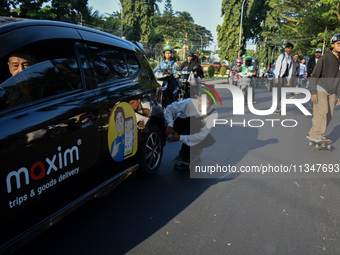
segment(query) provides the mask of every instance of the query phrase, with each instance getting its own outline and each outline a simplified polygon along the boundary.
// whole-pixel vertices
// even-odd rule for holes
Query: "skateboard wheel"
[[[309,146],[313,146],[313,142],[310,141],[309,144]]]
[[[327,148],[328,149],[330,150],[332,146],[330,145],[328,145]]]
[[[316,144],[315,147],[317,149],[321,146],[318,144]]]

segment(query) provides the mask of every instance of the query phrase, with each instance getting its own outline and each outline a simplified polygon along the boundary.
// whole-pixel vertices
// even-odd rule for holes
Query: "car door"
[[[83,75],[84,70],[79,66],[79,55],[76,50],[75,43],[81,39],[76,31],[73,38],[61,38],[72,32],[64,28],[53,33],[53,27],[48,28],[49,39],[44,33],[42,40],[36,35],[45,31],[37,26],[34,31],[30,27],[30,32],[35,32],[33,41],[26,37],[22,29],[16,35],[13,30],[10,34],[18,40],[25,40],[29,42],[20,44],[20,49],[10,46],[10,52],[17,51],[27,51],[37,60],[33,65],[19,73],[1,82],[0,87],[0,161],[2,165],[0,169],[0,209],[2,216],[0,220],[0,227],[2,231],[0,243],[4,244],[20,234],[33,230],[35,226],[58,212],[65,210],[98,184],[98,161],[101,156],[101,127],[98,101],[94,93],[86,88]],[[0,44],[5,41],[8,45],[9,35],[5,38],[0,36]],[[0,61],[7,61],[6,55]],[[3,73],[9,70],[1,70]]]
[[[101,109],[102,122],[103,152],[102,165],[103,176],[108,176],[119,173],[137,165],[138,163],[137,155],[138,145],[137,123],[135,111],[129,103],[129,99],[143,92],[136,78],[140,70],[140,65],[135,57],[135,64],[131,64],[129,69],[126,60],[128,53],[132,54],[133,50],[128,44],[124,44],[121,40],[97,34],[90,33],[85,31],[79,31],[84,40],[85,46],[93,67],[94,92],[97,96]]]

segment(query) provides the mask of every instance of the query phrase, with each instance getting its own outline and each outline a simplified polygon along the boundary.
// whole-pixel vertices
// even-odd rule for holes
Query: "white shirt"
[[[214,123],[214,119],[218,119],[218,115],[214,108],[212,104],[207,110],[208,116],[204,117],[201,113],[198,108],[198,99],[193,99],[189,98],[179,102],[175,102],[170,105],[168,105],[166,109],[165,118],[167,122],[167,126],[173,127],[174,123],[174,120],[176,116],[180,118],[195,117],[203,117],[202,120],[205,121],[205,124],[198,133],[193,134],[189,135],[180,135],[180,141],[189,146],[193,146],[199,143],[204,140],[209,133],[211,128],[212,128]]]
[[[288,53],[283,53],[285,54],[280,54],[276,62],[274,72],[275,78],[281,78],[285,73],[288,65],[288,78],[291,78],[292,74],[293,66],[293,60],[292,56],[287,54]]]
[[[301,63],[300,64],[300,71],[299,75],[304,75],[306,71],[306,65]]]

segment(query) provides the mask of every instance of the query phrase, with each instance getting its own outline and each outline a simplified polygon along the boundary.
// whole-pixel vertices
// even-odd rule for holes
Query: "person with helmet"
[[[243,71],[242,70],[242,64],[241,66],[242,60],[239,58],[236,59],[236,64],[233,66],[232,71],[239,72]]]
[[[179,76],[179,72],[175,69],[178,69],[178,64],[177,64],[173,54],[174,50],[172,46],[165,46],[162,51],[164,59],[160,62],[158,64],[154,69],[153,71],[159,70],[159,69],[163,70],[167,70],[169,73],[173,74],[173,78],[169,80],[167,90],[168,88],[168,93],[169,103],[175,102],[174,101],[174,97],[173,92],[175,88],[179,82],[178,80]]]
[[[340,34],[335,34],[331,39],[331,46],[321,58],[318,61],[311,75],[310,84],[309,89],[311,93],[311,99],[313,103],[313,113],[312,126],[306,138],[314,142],[319,142],[323,140],[329,140],[325,138],[326,129],[332,118],[334,110],[335,104],[339,106],[340,104]]]
[[[264,67],[264,63],[261,63],[259,69],[260,73],[260,77],[264,77],[265,74],[267,69]]]
[[[261,63],[259,69],[259,73],[260,71],[259,77],[261,81],[262,84],[266,83],[264,81],[264,80],[267,70],[265,66],[264,67],[264,63]]]
[[[187,70],[185,71],[190,72],[192,71],[194,73],[195,77],[200,77],[202,80],[204,77],[203,69],[196,59],[195,55],[193,51],[190,50],[186,52],[186,61],[181,64],[180,68],[181,72],[183,70]],[[190,94],[190,88],[188,82],[185,87],[185,92],[188,97]]]
[[[198,62],[198,55],[193,53],[193,51],[190,50],[186,52],[186,61],[181,64],[180,69],[181,70],[186,69],[189,71],[193,71],[195,75],[201,78],[204,78],[204,75],[203,70],[199,63]]]
[[[252,64],[252,57],[250,56],[246,56],[245,60],[245,64],[243,66],[242,64],[242,69],[241,73],[249,73],[253,74],[248,78],[251,78],[251,82],[250,85],[252,88],[253,103],[255,104],[256,103],[255,98],[255,78],[253,77],[256,77],[257,71],[256,67]]]
[[[249,55],[246,54],[244,54],[241,56],[242,60],[242,65],[245,65],[245,61],[247,56]]]
[[[281,92],[281,88],[285,86],[286,82],[289,87],[290,85],[290,80],[292,76],[293,68],[293,63],[294,61],[292,56],[291,55],[292,49],[293,51],[294,45],[291,43],[287,43],[285,46],[285,53],[280,54],[276,61],[275,66],[274,72],[275,78],[275,83],[278,89],[277,93],[278,99],[277,109],[275,111],[276,114],[280,114]]]

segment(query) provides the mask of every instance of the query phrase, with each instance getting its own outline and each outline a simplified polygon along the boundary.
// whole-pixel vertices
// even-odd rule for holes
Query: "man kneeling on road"
[[[167,106],[165,116],[167,123],[166,134],[168,142],[173,142],[182,141],[183,143],[178,158],[183,161],[190,163],[190,149],[191,151],[191,155],[196,158],[201,154],[202,149],[210,146],[216,141],[209,133],[215,119],[219,118],[214,107],[212,99],[209,95],[202,94],[195,98],[189,98],[179,102],[175,102]],[[202,102],[202,98],[206,98],[206,102]],[[202,109],[206,104],[206,110]]]

